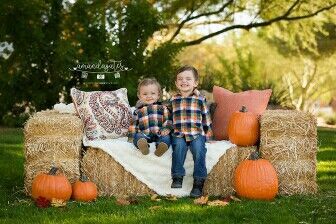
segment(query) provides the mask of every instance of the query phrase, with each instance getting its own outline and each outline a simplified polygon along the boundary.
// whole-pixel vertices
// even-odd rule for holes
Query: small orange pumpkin
[[[91,201],[96,199],[98,194],[97,188],[96,184],[88,180],[88,178],[83,174],[80,179],[74,183],[72,189],[73,189],[73,193],[72,197],[77,201]]]
[[[56,199],[61,199],[65,201],[69,200],[71,196],[72,192],[71,184],[70,183],[67,178],[67,177],[62,174],[56,174],[58,169],[59,168],[53,167],[52,167],[48,174],[42,173],[44,174],[38,174],[34,179],[32,185],[32,196],[35,200],[36,199],[40,197],[43,197],[51,201],[53,198]]]
[[[234,176],[234,186],[236,191],[239,196],[246,198],[252,199],[267,200],[271,200],[277,195],[278,191],[278,179],[277,174],[272,164],[267,160],[259,158],[259,152],[253,152],[248,160],[240,162],[235,171]]]
[[[258,142],[259,136],[259,123],[258,116],[252,112],[248,112],[246,107],[242,105],[242,109],[239,111],[234,112],[231,116],[229,120],[228,127],[228,136],[230,141],[235,144],[239,146],[250,146],[254,145]]]

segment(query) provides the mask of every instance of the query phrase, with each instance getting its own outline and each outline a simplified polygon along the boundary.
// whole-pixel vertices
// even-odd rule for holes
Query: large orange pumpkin
[[[91,201],[96,199],[98,194],[97,188],[96,184],[88,180],[88,178],[84,175],[82,175],[80,179],[73,184],[73,193],[72,197],[77,201]]]
[[[278,191],[278,179],[277,174],[274,168],[271,163],[267,160],[259,158],[259,152],[253,152],[250,157],[250,159],[240,162],[235,171],[234,176],[234,186],[236,191],[239,196],[246,198],[252,199],[267,200],[271,200],[277,195]]]
[[[248,112],[246,107],[242,105],[242,109],[239,111],[234,112],[231,116],[229,120],[228,127],[228,132],[229,140],[233,143],[239,146],[249,146],[256,145],[257,142],[259,138],[259,120],[257,115],[251,112]]]
[[[57,199],[61,199],[65,201],[70,199],[72,192],[71,184],[70,183],[66,177],[62,174],[56,174],[58,169],[59,168],[53,167],[52,167],[48,174],[40,174],[35,177],[32,184],[32,197],[35,199],[39,197],[43,197],[51,201],[53,198]]]

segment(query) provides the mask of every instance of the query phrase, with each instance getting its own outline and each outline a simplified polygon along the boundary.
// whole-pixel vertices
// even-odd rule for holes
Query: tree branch
[[[204,36],[198,39],[192,41],[184,42],[183,45],[186,46],[196,45],[199,44],[205,40],[223,33],[236,29],[243,29],[248,30],[252,28],[262,27],[270,25],[276,22],[283,21],[290,21],[303,19],[312,17],[324,11],[330,10],[336,6],[336,3],[322,8],[310,14],[305,15],[301,16],[288,17],[292,11],[299,2],[299,0],[297,0],[283,15],[276,17],[267,21],[256,23],[252,23],[245,25],[239,24],[230,26],[210,34]]]
[[[177,29],[172,36],[168,41],[168,42],[172,42],[179,33],[185,24],[190,21],[204,16],[208,16],[217,14],[221,12],[229,5],[234,1],[232,0],[230,0],[224,4],[221,8],[215,11],[204,13],[194,16],[190,16],[197,10],[195,9],[191,10],[191,11],[187,17],[187,18],[182,21],[178,26]],[[205,1],[199,5],[198,8],[200,8],[205,2]]]

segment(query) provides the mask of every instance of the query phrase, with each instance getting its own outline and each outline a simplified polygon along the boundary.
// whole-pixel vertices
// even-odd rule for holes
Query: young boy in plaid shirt
[[[148,143],[156,142],[156,149],[154,153],[157,156],[162,156],[168,149],[171,143],[170,136],[170,132],[172,128],[172,122],[170,119],[170,114],[166,106],[163,105],[158,101],[160,97],[161,93],[161,85],[154,79],[150,79],[148,78],[141,81],[138,86],[138,96],[139,100],[136,106],[136,109],[133,114],[133,121],[129,128],[129,139],[133,138],[133,142],[136,147],[140,150],[143,155],[147,155],[149,152],[149,147]]]
[[[170,101],[172,110],[173,129],[172,138],[172,145],[173,149],[172,158],[172,165],[171,170],[173,181],[171,187],[174,188],[182,188],[183,178],[185,174],[184,164],[188,148],[189,146],[193,156],[194,164],[194,174],[193,172],[194,181],[192,190],[190,194],[191,197],[198,197],[202,195],[204,183],[207,176],[207,171],[205,162],[206,152],[205,142],[212,137],[211,121],[205,98],[201,96],[196,88],[198,84],[198,72],[193,66],[183,66],[177,70],[175,84],[180,93],[172,97]]]

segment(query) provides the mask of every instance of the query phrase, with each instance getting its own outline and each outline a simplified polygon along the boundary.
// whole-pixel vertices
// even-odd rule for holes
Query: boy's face
[[[158,87],[156,85],[152,84],[144,86],[139,87],[141,88],[140,89],[138,96],[141,101],[146,104],[150,104],[154,103],[158,101],[160,96]]]
[[[195,79],[194,75],[193,75],[192,71],[184,71],[180,73],[179,73],[176,78],[175,84],[177,88],[178,89],[183,93],[190,93],[197,87],[198,83]]]

